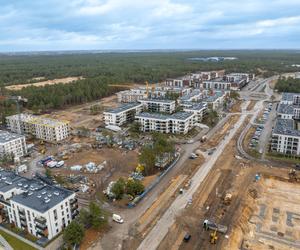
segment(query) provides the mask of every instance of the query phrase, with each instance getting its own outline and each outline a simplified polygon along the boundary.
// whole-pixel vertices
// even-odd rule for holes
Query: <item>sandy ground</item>
[[[103,120],[103,116],[102,114],[104,109],[111,108],[118,106],[116,94],[108,97],[103,98],[99,101],[97,101],[81,105],[78,105],[62,110],[51,112],[51,114],[43,115],[46,117],[50,117],[56,119],[62,120],[69,121],[72,128],[79,128],[84,127],[90,129],[94,129],[104,124]],[[102,111],[98,114],[91,114],[90,109],[92,105],[99,105]]]
[[[83,79],[83,77],[67,77],[65,78],[58,79],[43,81],[34,83],[22,84],[7,86],[6,88],[10,90],[20,90],[27,87],[32,86],[41,87],[47,85],[52,85],[61,83],[63,84],[67,84],[76,81],[80,79]]]
[[[230,112],[232,113],[241,112],[241,106],[242,100],[237,100],[239,101],[235,101],[237,102],[231,107]]]
[[[258,101],[251,100],[249,105],[248,106],[246,110],[248,111],[252,110],[257,102]]]

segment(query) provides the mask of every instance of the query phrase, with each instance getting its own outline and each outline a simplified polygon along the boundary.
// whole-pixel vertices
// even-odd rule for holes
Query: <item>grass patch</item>
[[[300,162],[300,157],[290,156],[285,155],[276,153],[275,153],[270,152],[266,154],[266,156],[267,158],[272,160],[283,161],[288,163],[299,164]]]
[[[16,238],[5,232],[1,230],[0,229],[0,233],[6,240],[11,246],[13,249],[20,250],[35,250],[37,249],[33,247]]]

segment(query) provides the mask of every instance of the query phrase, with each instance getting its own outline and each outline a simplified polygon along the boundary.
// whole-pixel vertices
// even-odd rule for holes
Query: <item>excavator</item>
[[[210,235],[210,243],[212,244],[216,244],[218,238],[217,234],[217,230],[214,230]]]

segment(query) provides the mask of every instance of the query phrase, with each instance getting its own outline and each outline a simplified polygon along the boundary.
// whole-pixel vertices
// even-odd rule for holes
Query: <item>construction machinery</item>
[[[210,235],[210,243],[212,244],[216,244],[218,238],[217,234],[217,230],[214,230]]]
[[[223,201],[224,205],[230,205],[230,204],[232,200],[232,194],[229,192],[227,192],[224,197]]]
[[[206,231],[211,230],[219,232],[225,234],[227,231],[227,226],[226,226],[219,224],[216,223],[210,220],[206,219],[205,219],[203,223],[203,229],[204,227]]]

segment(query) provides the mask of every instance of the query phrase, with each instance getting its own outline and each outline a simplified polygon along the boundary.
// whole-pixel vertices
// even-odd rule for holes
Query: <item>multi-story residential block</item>
[[[142,104],[143,104],[143,109],[148,111],[149,112],[170,113],[168,114],[170,114],[175,112],[176,106],[176,102],[175,100],[157,99],[144,99],[146,100],[142,100],[138,101]]]
[[[282,98],[278,107],[277,112],[278,117],[272,134],[272,140],[271,149],[274,151],[285,154],[300,155],[300,128],[299,124],[300,114],[300,93],[283,93]]]
[[[140,113],[141,111],[142,113],[143,105],[140,103],[129,103],[121,106],[117,108],[111,109],[104,112],[104,120],[106,125],[108,125],[121,126],[129,122],[134,121],[135,117],[135,115]]]
[[[136,120],[140,125],[141,131],[146,132],[156,131],[157,132],[164,133],[185,134],[189,132],[194,126],[194,114],[190,112],[178,112],[171,115],[166,115],[154,113],[141,113],[136,116]]]
[[[199,102],[201,103],[186,102],[185,103],[181,103],[182,108],[183,106],[183,111],[185,112],[189,112],[194,114],[194,121],[198,123],[200,123],[202,121],[203,117],[206,113],[207,109],[207,103]]]
[[[14,224],[18,228],[22,229],[39,238],[45,238],[49,240],[59,234],[78,214],[78,205],[75,193],[69,190],[49,185],[39,180],[22,177],[12,172],[1,170],[0,173],[0,221]]]
[[[7,156],[13,156],[14,159],[18,159],[23,156],[27,154],[27,147],[25,139],[25,136],[0,130],[0,157]]]
[[[231,89],[234,90],[240,90],[250,82],[250,80],[254,79],[254,74],[242,73],[231,73],[226,75],[225,75],[223,79],[228,82],[231,82]]]
[[[220,79],[216,79],[216,80],[207,81],[203,81],[203,88],[209,90],[217,90],[230,91],[231,87],[231,82],[224,81]]]
[[[36,116],[29,114],[21,114],[19,115],[15,115],[6,117],[7,126],[9,130],[17,133],[21,133],[30,134],[37,138],[50,142],[58,142],[65,139],[69,136],[69,123],[64,121],[60,121],[53,119]]]
[[[292,155],[300,155],[300,131],[296,126],[296,122],[292,119],[284,119],[278,118],[274,127],[274,129],[272,135],[272,140],[271,149],[280,153]]]
[[[199,89],[195,89],[182,95],[179,99],[180,102],[196,102],[201,100],[202,98],[203,100],[203,94]]]
[[[203,98],[202,102],[207,104],[207,107],[213,110],[217,110],[218,109],[223,108],[224,101],[225,99],[226,93],[222,91],[212,91],[214,92],[207,93],[205,98]]]
[[[139,101],[140,100],[147,98],[147,93],[146,89],[141,89],[142,88],[138,89],[133,89],[129,90],[121,91],[117,93],[118,102],[129,103],[134,103]]]

